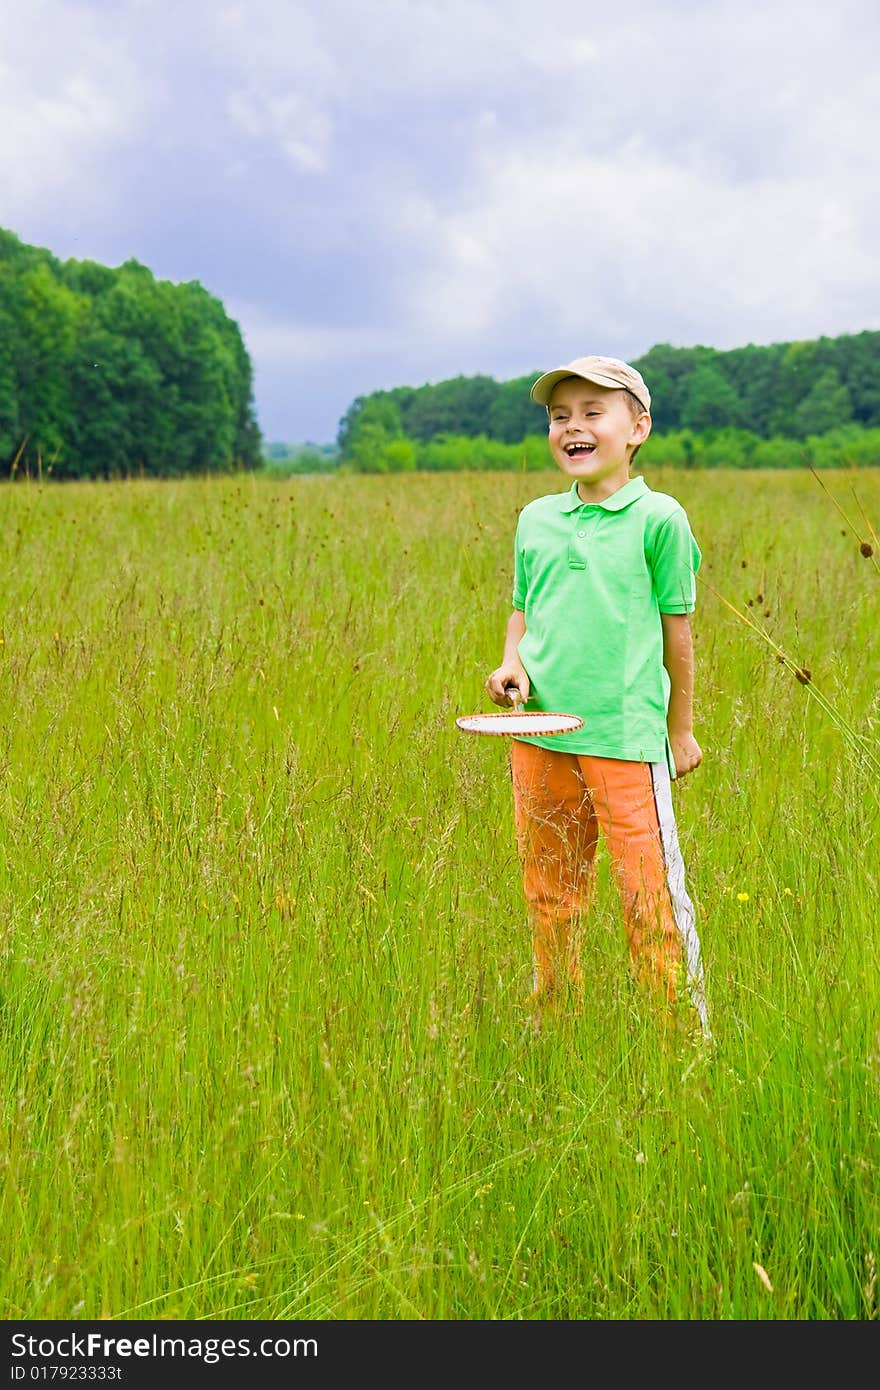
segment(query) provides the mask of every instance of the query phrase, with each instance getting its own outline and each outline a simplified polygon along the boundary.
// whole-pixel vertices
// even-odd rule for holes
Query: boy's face
[[[630,458],[633,450],[647,438],[652,423],[646,411],[634,417],[622,391],[597,385],[577,377],[562,379],[555,387],[548,405],[550,450],[556,463],[565,474],[583,484],[585,489],[608,495],[628,481]]]

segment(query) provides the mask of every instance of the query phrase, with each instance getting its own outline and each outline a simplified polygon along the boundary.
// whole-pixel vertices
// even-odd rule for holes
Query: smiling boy
[[[501,665],[487,678],[486,689],[496,705],[580,714],[584,726],[573,733],[512,739],[511,768],[518,847],[533,935],[535,1000],[540,1014],[557,1003],[567,983],[582,992],[581,938],[593,888],[599,833],[605,838],[621,898],[632,966],[637,977],[657,990],[674,1018],[683,1017],[682,1002],[696,1013],[704,1035],[709,1032],[694,908],[687,893],[671,797],[671,782],[697,768],[703,756],[693,730],[694,657],[689,615],[695,607],[695,575],[702,558],[684,510],[674,498],[650,489],[642,476],[630,476],[633,458],[651,431],[650,394],[641,374],[620,359],[590,355],[544,374],[532,385],[531,398],[547,407],[550,453],[572,488],[531,501],[520,513],[515,537],[513,603]]]

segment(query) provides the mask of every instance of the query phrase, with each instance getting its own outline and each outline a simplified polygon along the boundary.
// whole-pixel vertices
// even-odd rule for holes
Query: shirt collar
[[[569,513],[584,505],[597,505],[608,511],[619,511],[626,507],[650,490],[643,476],[638,475],[629,480],[625,485],[597,504],[586,504],[582,502],[577,490],[577,481],[574,482],[568,492],[562,495],[560,510],[564,513]]]

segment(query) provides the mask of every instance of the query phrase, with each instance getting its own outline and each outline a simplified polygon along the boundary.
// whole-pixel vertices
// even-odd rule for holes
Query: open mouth
[[[574,458],[586,456],[594,451],[596,446],[592,444],[576,442],[565,446],[565,451],[569,458]]]

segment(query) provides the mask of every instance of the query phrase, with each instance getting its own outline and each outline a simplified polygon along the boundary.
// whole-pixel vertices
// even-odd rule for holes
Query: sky
[[[0,226],[58,256],[117,265],[133,257],[163,280],[200,282],[238,323],[253,364],[256,415],[266,441],[331,443],[352,400],[374,390],[481,373],[501,381],[554,367],[589,352],[636,358],[658,343],[726,348],[880,329],[880,179],[878,173],[880,6],[873,0],[810,7],[801,0],[631,0],[620,8],[585,0],[176,0],[0,0]]]

